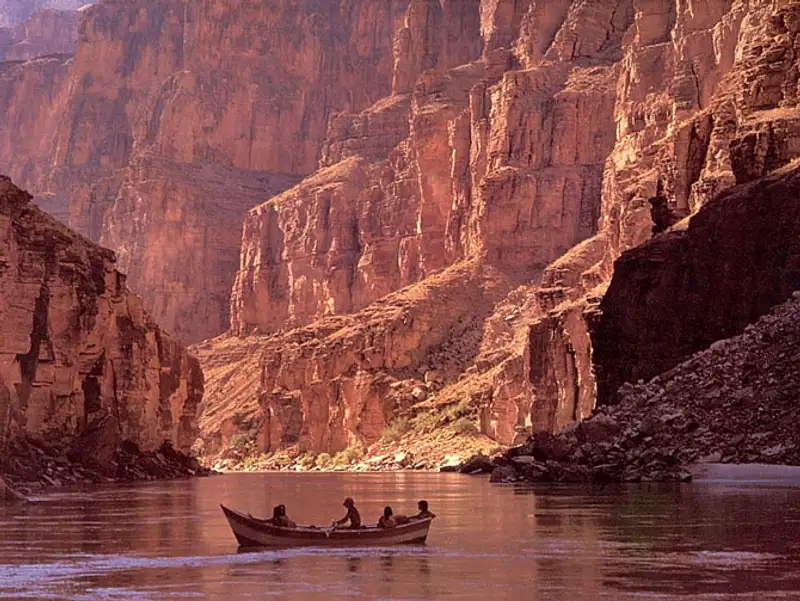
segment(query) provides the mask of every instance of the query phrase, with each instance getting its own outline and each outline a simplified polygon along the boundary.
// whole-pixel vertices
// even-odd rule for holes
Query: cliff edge
[[[14,186],[8,178],[0,177],[0,414],[0,471],[9,482],[39,480],[52,485],[59,477],[53,474],[71,466],[107,477],[135,477],[138,470],[133,459],[157,451],[175,458],[178,452],[188,452],[197,434],[197,411],[203,395],[203,378],[198,361],[170,336],[159,329],[143,309],[140,299],[127,291],[124,275],[115,270],[115,254],[74,233],[31,203],[31,195]],[[166,466],[163,471],[173,473],[177,470]]]

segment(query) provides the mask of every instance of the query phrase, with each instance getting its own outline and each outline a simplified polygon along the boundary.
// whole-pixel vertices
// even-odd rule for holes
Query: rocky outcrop
[[[282,408],[296,407],[316,385],[365,371],[356,360],[336,361],[334,370],[289,363],[277,340],[284,340],[285,329],[312,324],[331,315],[368,310],[394,289],[422,286],[436,299],[436,273],[466,260],[496,269],[506,275],[492,311],[471,312],[484,320],[479,340],[460,360],[464,371],[449,373],[423,403],[442,409],[464,399],[474,407],[482,431],[509,445],[531,431],[556,431],[593,413],[597,389],[593,332],[602,313],[600,305],[618,257],[695,212],[726,188],[774,170],[798,155],[790,141],[796,116],[795,4],[788,1],[689,5],[666,2],[531,2],[460,3],[460,20],[470,29],[476,9],[483,44],[480,53],[460,42],[462,66],[443,56],[447,2],[411,2],[395,40],[392,94],[361,113],[341,114],[329,127],[320,170],[295,187],[251,211],[245,222],[240,268],[231,301],[231,331],[239,336],[279,332],[262,344],[260,398],[272,398],[273,373],[294,373],[279,385]],[[347,402],[353,408],[369,401],[371,387],[388,373],[383,366],[369,371],[369,386],[355,387]],[[266,423],[252,400],[247,402],[249,425]],[[297,409],[286,410],[285,424],[300,425]],[[329,337],[319,336],[324,352],[337,355]],[[371,441],[355,428],[348,431],[347,440]],[[325,393],[331,407],[344,397]]]
[[[335,453],[352,446],[366,446],[378,441],[392,420],[437,386],[432,380],[448,381],[463,371],[480,344],[480,324],[508,285],[501,273],[470,263],[452,267],[424,282],[393,294],[352,315],[328,317],[309,326],[270,336],[253,337],[242,342],[250,352],[232,357],[218,366],[214,348],[237,347],[234,338],[195,347],[204,365],[210,366],[211,401],[203,409],[201,427],[207,451],[219,450],[238,432],[254,432],[258,439],[258,449],[265,453],[292,446],[304,451]],[[241,370],[245,361],[252,361],[253,352],[259,352],[255,382]]]
[[[26,501],[25,497],[7,485],[0,478],[0,506],[20,503]]]
[[[774,292],[759,310],[733,308],[743,300],[737,291],[715,288],[708,315],[699,316],[683,294],[690,293],[686,285],[671,299],[676,303],[667,311],[675,317],[667,328],[659,310],[651,309],[645,273],[654,274],[638,250],[613,267],[613,260],[698,209],[729,187],[762,176],[800,156],[790,141],[798,119],[796,81],[797,62],[795,49],[800,6],[791,2],[719,3],[693,7],[653,2],[634,3],[636,16],[623,56],[616,100],[617,142],[606,167],[599,232],[593,241],[600,246],[598,260],[571,276],[572,282],[557,293],[567,300],[530,328],[532,364],[540,366],[529,373],[537,404],[558,408],[564,399],[612,398],[614,389],[640,368],[610,374],[606,365],[611,354],[621,363],[624,344],[615,350],[614,336],[627,340],[649,335],[637,325],[615,321],[625,332],[612,334],[609,320],[596,337],[590,335],[606,285],[614,274],[614,297],[622,286],[640,287],[640,314],[648,313],[653,330],[649,342],[637,346],[638,356],[626,355],[636,365],[652,362],[641,374],[648,378],[722,336],[728,336],[756,318],[771,304],[784,298]],[[651,258],[661,265],[669,261],[676,275],[696,258],[702,263],[703,244],[698,237],[696,246],[681,256]],[[730,252],[723,261],[746,260],[735,243],[720,252]],[[707,318],[727,325],[704,332],[698,321]],[[655,246],[666,245],[684,236],[675,231]],[[642,274],[628,261],[638,254]],[[716,223],[727,222],[722,204]],[[773,213],[773,220],[791,219],[791,208],[786,217]],[[550,352],[556,346],[567,350],[568,355]],[[602,306],[609,309],[614,301],[609,297]],[[673,340],[673,324],[682,333]],[[564,363],[573,376],[563,377]],[[733,210],[732,224],[741,219]],[[706,262],[710,274],[719,272]]]
[[[651,378],[675,366],[692,353],[707,347],[713,342],[740,332],[772,306],[790,297],[793,291],[800,288],[800,272],[798,240],[800,233],[800,169],[792,167],[752,183],[735,187],[706,205],[683,227],[678,228],[624,254],[617,262],[613,279],[600,305],[602,315],[593,334],[599,402],[614,402],[620,384]]]
[[[37,11],[44,9],[52,9],[58,11],[75,11],[89,5],[94,3],[94,0],[0,0],[0,27],[11,28],[18,24],[26,21]]]
[[[557,436],[541,433],[488,465],[495,481],[520,480],[618,482],[689,480],[698,463],[746,463],[800,465],[800,440],[797,423],[800,413],[797,406],[798,385],[796,348],[800,340],[800,300],[794,298],[772,310],[738,336],[722,340],[646,383],[622,386],[618,392],[618,404],[601,407],[592,418],[568,429]]]
[[[0,61],[22,61],[41,56],[60,54],[74,54],[77,40],[79,13],[73,11],[51,10],[35,10],[27,20],[14,26],[5,37],[0,34]]]
[[[124,443],[146,452],[155,451],[165,443],[187,453],[197,435],[197,411],[203,395],[203,377],[198,363],[180,344],[159,329],[144,310],[140,299],[127,291],[125,276],[115,270],[115,255],[77,235],[30,203],[31,197],[4,177],[0,179],[0,316],[4,327],[0,328],[0,446],[3,450],[3,472],[19,477],[26,465],[12,449],[30,439],[61,453],[70,462],[113,476],[118,473],[120,445]]]
[[[249,2],[188,3],[183,0],[153,0],[144,4],[100,3],[84,11],[74,63],[70,67],[70,97],[62,104],[49,175],[34,192],[51,194],[56,204],[69,207],[69,224],[92,239],[120,251],[120,267],[129,272],[131,288],[146,294],[147,305],[161,324],[185,340],[194,341],[222,332],[228,324],[229,293],[235,276],[242,221],[248,210],[316,169],[329,120],[340,112],[358,112],[390,92],[393,60],[392,35],[408,2],[399,0],[322,2],[281,2],[255,11]],[[131,224],[132,213],[143,217]]]

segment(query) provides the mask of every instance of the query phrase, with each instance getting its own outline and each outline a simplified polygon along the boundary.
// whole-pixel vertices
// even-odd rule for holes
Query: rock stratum
[[[26,21],[36,12],[41,10],[66,11],[74,12],[95,2],[92,0],[0,0],[0,28],[11,28]]]
[[[31,203],[31,195],[15,187],[7,177],[0,178],[0,342],[0,472],[8,482],[41,482],[48,485],[92,479],[148,477],[189,473],[192,463],[185,457],[197,435],[197,412],[203,396],[203,377],[199,364],[179,343],[159,329],[143,309],[141,299],[127,291],[125,276],[115,269],[115,254],[79,236]]]
[[[619,389],[617,404],[602,406],[593,417],[555,436],[542,432],[499,458],[476,457],[462,467],[463,472],[491,472],[493,481],[515,481],[596,482],[685,481],[692,478],[693,465],[707,463],[768,464],[800,464],[800,438],[797,427],[800,411],[798,407],[797,346],[800,341],[800,292],[794,298],[775,308],[738,336],[717,341],[708,348],[644,384],[625,384]]]
[[[33,12],[27,20],[10,28],[0,28],[0,61],[25,61],[43,56],[56,55],[65,55],[74,53],[77,41],[79,13],[72,11],[64,11],[48,9],[41,9]]]
[[[800,156],[796,143],[799,5],[792,2],[460,2],[460,18],[444,16],[454,3],[410,2],[403,29],[396,33],[393,93],[364,111],[332,119],[316,174],[251,211],[245,221],[240,267],[231,301],[232,337],[212,341],[199,355],[209,369],[209,396],[201,427],[215,449],[236,432],[252,432],[262,452],[288,447],[332,453],[357,444],[372,445],[399,415],[415,421],[467,404],[464,414],[493,440],[509,445],[532,431],[555,432],[590,415],[598,403],[613,402],[618,385],[667,370],[718,339],[733,335],[791,294],[794,213],[783,192],[761,213],[759,189],[793,189],[793,175],[782,174],[781,184],[761,179]],[[438,18],[479,26],[481,48],[458,42],[470,60],[459,65],[439,54],[454,38],[438,25]],[[400,336],[411,344],[414,353],[394,356]],[[454,297],[448,273],[469,285]],[[393,316],[402,309],[410,313],[404,334]],[[418,64],[414,84],[407,86],[409,66]],[[492,294],[473,297],[488,282]],[[237,375],[248,364],[248,378]],[[241,365],[236,352],[248,353]]]
[[[5,106],[0,164],[36,192],[37,202],[94,240],[112,247],[158,321],[189,342],[228,332],[195,346],[208,378],[201,423],[203,446],[212,454],[243,438],[256,452],[338,453],[375,444],[392,425],[406,440],[443,427],[465,437],[475,427],[486,440],[509,445],[535,431],[555,432],[592,414],[597,403],[616,403],[618,386],[669,369],[720,338],[735,335],[792,292],[791,209],[779,202],[763,215],[742,206],[765,185],[792,186],[792,175],[779,171],[797,158],[800,5],[789,0],[546,0],[277,0],[256,10],[247,2],[152,0],[142,3],[104,2],[83,11],[74,59],[54,57],[4,65]],[[768,235],[774,247],[755,242]]]

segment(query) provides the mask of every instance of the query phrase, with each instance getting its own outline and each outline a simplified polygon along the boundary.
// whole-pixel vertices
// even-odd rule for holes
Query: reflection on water
[[[44,496],[23,507],[0,509],[0,599],[219,600],[272,598],[289,601],[336,599],[450,599],[514,601],[542,600],[715,599],[800,599],[800,592],[800,488],[761,485],[662,485],[594,488],[558,487],[516,488],[490,485],[485,479],[448,474],[248,474],[189,481],[71,491]],[[355,496],[365,523],[376,521],[387,502],[399,513],[411,513],[418,499],[427,498],[436,515],[427,545],[368,549],[283,549],[241,553],[218,507],[221,502],[265,517],[276,503],[286,503],[290,517],[301,523],[327,524],[342,513],[341,502],[345,496]]]

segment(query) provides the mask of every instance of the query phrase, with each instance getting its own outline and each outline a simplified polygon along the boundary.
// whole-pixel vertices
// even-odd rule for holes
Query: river
[[[195,480],[63,491],[42,495],[23,507],[0,508],[0,599],[129,600],[213,600],[270,599],[290,601],[361,600],[591,601],[641,599],[674,600],[757,600],[800,599],[800,487],[766,483],[725,483],[594,488],[562,486],[517,487],[492,485],[483,477],[420,473],[351,474],[311,473],[230,474]],[[376,520],[387,501],[399,512],[410,513],[420,498],[426,498],[436,515],[427,545],[376,549],[287,549],[241,553],[217,505],[221,502],[263,516],[282,501],[295,521],[325,525],[344,514],[341,500],[353,495],[366,522]]]

